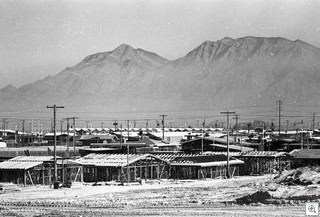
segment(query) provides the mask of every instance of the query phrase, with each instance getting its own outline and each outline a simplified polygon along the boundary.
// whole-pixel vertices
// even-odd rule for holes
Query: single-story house
[[[54,163],[54,156],[18,156],[0,163],[0,182],[11,182],[15,184],[30,185],[42,184],[45,185],[53,185]],[[70,160],[65,160],[57,156],[57,181],[63,183],[67,182],[71,183],[77,181],[82,181],[82,168],[76,163]]]
[[[240,155],[236,157],[244,162],[244,164],[243,171],[240,172],[244,175],[249,175],[260,174],[258,175],[267,174],[273,174],[288,168],[290,167],[290,162],[287,157],[287,153],[283,152],[269,151],[251,151],[249,152],[244,152],[240,154]]]
[[[100,135],[83,135],[79,138],[79,142],[80,146],[89,146],[94,143],[111,143],[115,141],[116,139],[117,138],[113,135],[109,134],[102,134]]]
[[[203,152],[214,151],[227,151],[227,140],[223,138],[209,137],[199,137],[197,138],[192,140],[186,141],[181,143],[181,148],[184,153],[201,153],[203,146]],[[240,151],[238,152],[245,151],[250,151],[254,150],[254,149],[244,146],[240,146],[235,143],[231,141],[229,141],[229,151]]]
[[[288,155],[292,163],[292,167],[296,167],[310,165],[320,165],[320,149],[296,149],[287,154]]]
[[[215,155],[210,155],[188,156],[176,157],[170,162],[171,168],[171,172],[172,178],[177,179],[200,179],[222,177],[227,177],[227,156],[223,154],[217,154]],[[230,156],[229,159],[230,172],[229,176],[239,176],[239,167],[244,164],[244,162],[235,158]]]
[[[29,184],[47,184],[51,183],[51,179],[52,175],[50,166],[48,166],[48,163],[53,163],[53,156],[19,156],[0,163],[0,182],[11,182],[15,184],[22,184],[25,186]]]

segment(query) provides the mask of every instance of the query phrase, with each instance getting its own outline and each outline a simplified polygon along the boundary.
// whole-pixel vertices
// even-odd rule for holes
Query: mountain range
[[[269,38],[265,37],[248,37],[235,39],[226,37],[217,41],[206,41],[182,57],[175,60],[169,60],[154,53],[140,49],[135,49],[128,45],[123,44],[111,51],[97,53],[86,57],[76,65],[65,69],[59,73],[18,88],[8,85],[0,90],[1,109],[8,109],[20,111],[27,109],[42,109],[49,105],[64,105],[68,111],[115,111],[119,112],[142,111],[157,111],[210,108],[235,108],[243,106],[273,104],[278,100],[283,100],[287,103],[306,104],[320,104],[320,49],[302,41],[298,40],[294,41],[278,37]]]

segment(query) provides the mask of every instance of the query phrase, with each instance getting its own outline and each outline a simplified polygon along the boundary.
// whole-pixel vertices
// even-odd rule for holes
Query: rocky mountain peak
[[[127,55],[127,56],[131,56],[136,54],[137,52],[137,50],[130,46],[126,44],[122,44],[116,48],[115,49],[111,51],[111,55],[117,56],[120,57]]]
[[[216,41],[219,43],[220,43],[230,46],[235,42],[235,40],[229,37],[224,37],[223,39]]]

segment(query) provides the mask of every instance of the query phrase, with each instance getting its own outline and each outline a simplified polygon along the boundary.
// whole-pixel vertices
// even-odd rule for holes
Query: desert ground
[[[280,176],[275,177],[274,175],[235,177],[231,179],[199,180],[151,180],[141,184],[137,183],[121,186],[114,182],[102,183],[73,183],[72,188],[64,188],[54,189],[48,186],[29,186],[25,187],[8,184],[0,194],[0,216],[24,216],[28,217],[53,216],[69,217],[106,216],[251,216],[305,216],[305,203],[309,201],[315,202],[319,200],[320,188],[318,171],[313,171],[309,169],[302,172],[296,170],[286,171]]]

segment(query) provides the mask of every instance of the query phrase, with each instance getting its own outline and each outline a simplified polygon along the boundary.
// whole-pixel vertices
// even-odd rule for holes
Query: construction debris
[[[314,167],[302,167],[300,168],[283,171],[279,176],[275,177],[275,181],[279,183],[282,183],[288,185],[303,185],[320,184],[320,167]]]
[[[237,204],[255,204],[259,203],[266,204],[289,204],[302,203],[306,201],[320,201],[320,168],[315,166],[313,167],[303,167],[284,171],[279,175],[269,181],[269,182],[257,184],[256,186],[257,190],[253,193],[250,193],[239,198],[235,200]],[[250,183],[250,187],[254,187],[254,183]]]
[[[243,204],[258,203],[267,203],[267,200],[272,198],[271,194],[267,191],[258,191],[252,194],[241,197],[237,199],[236,198],[236,202],[239,204]]]

